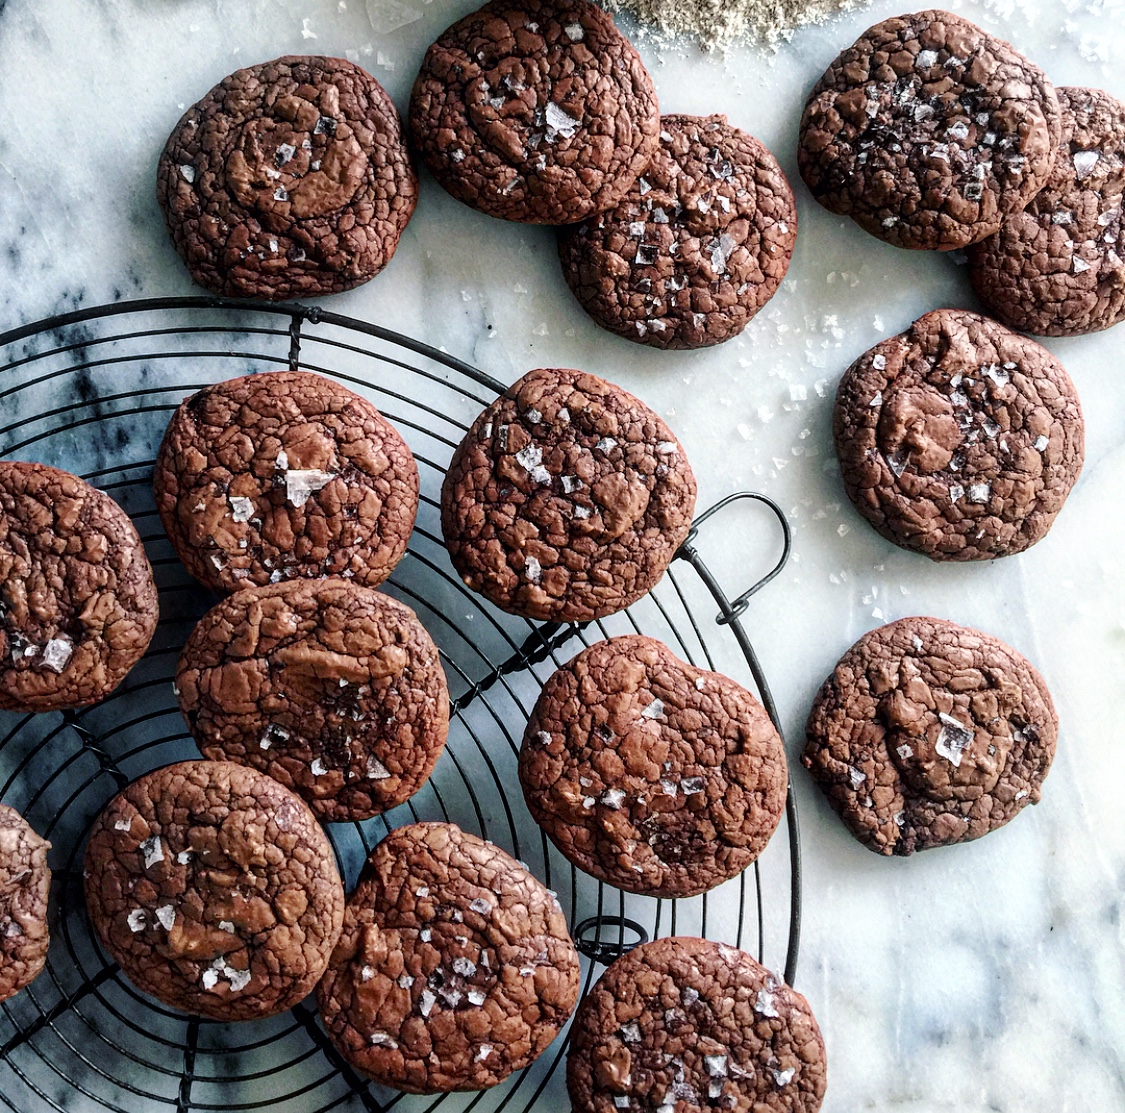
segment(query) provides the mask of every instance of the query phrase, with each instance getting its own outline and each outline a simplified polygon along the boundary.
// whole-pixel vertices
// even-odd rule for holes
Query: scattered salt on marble
[[[242,523],[250,520],[253,514],[254,508],[254,502],[250,498],[242,496],[228,496],[228,502],[231,508],[232,514],[232,520],[237,523]]]
[[[310,769],[314,776],[321,776],[326,774],[328,770],[321,758],[317,757],[310,765]]]
[[[486,915],[490,913],[492,909],[491,903],[487,900],[483,898],[475,898],[469,905],[470,910],[481,915]]]
[[[807,400],[808,394],[807,387],[802,384],[791,383],[789,386],[790,401],[803,401]]]
[[[935,749],[937,753],[951,762],[955,767],[959,767],[964,751],[972,742],[975,736],[975,732],[965,727],[960,721],[945,713],[939,713],[938,718],[943,725],[935,744]]]
[[[135,909],[128,914],[127,919],[127,924],[132,933],[138,933],[144,929],[146,921],[146,912],[142,909]]]
[[[159,836],[153,835],[141,843],[139,848],[143,854],[144,860],[144,867],[147,869],[164,860],[164,854]]]
[[[173,928],[175,921],[175,910],[173,905],[169,904],[160,907],[155,910],[155,915],[157,920],[164,929],[169,931]]]
[[[53,671],[62,674],[73,653],[73,648],[69,641],[62,638],[51,638],[44,647],[40,659],[42,663]]]
[[[286,498],[296,507],[301,507],[306,503],[311,494],[320,490],[334,478],[334,474],[316,469],[287,469],[285,474],[286,490]]]
[[[837,528],[837,532],[840,537],[844,537],[851,531],[851,527],[845,523],[841,523]]]
[[[1099,161],[1100,153],[1095,150],[1082,150],[1074,153],[1073,162],[1077,179],[1081,181],[1091,174]]]

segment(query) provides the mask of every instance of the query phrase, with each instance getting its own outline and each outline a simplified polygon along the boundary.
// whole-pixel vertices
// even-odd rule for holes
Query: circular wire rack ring
[[[620,615],[584,625],[537,623],[503,614],[470,593],[452,570],[441,539],[438,496],[449,458],[470,423],[504,385],[441,351],[388,330],[314,308],[226,302],[215,298],[168,298],[125,303],[74,312],[0,334],[0,457],[42,461],[75,472],[110,494],[130,513],[144,541],[160,587],[160,622],[150,650],[121,687],[102,703],[79,711],[36,715],[0,713],[0,799],[19,809],[52,844],[51,949],[42,975],[0,1008],[0,1107],[17,1111],[279,1110],[296,1113],[336,1110],[547,1110],[565,1107],[565,1034],[535,1063],[491,1091],[414,1097],[364,1081],[344,1062],[324,1033],[309,1000],[279,1017],[231,1026],[167,1010],[134,988],[99,946],[86,919],[81,858],[89,826],[112,795],[145,771],[199,754],[179,715],[171,684],[180,650],[193,624],[215,600],[186,574],[163,533],[150,491],[153,460],[169,416],[184,397],[211,383],[249,372],[287,367],[332,376],[373,401],[406,438],[420,467],[421,505],[409,552],[383,589],[414,608],[441,650],[451,694],[450,741],[429,782],[410,801],[375,819],[327,827],[348,889],[371,849],[394,827],[420,820],[450,820],[508,850],[557,892],[583,957],[582,994],[615,956],[647,939],[674,934],[704,935],[744,948],[794,981],[800,926],[800,845],[791,787],[784,826],[752,869],[701,898],[664,901],[622,893],[577,871],[534,825],[515,786],[516,757],[528,714],[548,676],[585,646],[618,633],[643,633],[663,640],[680,658],[754,686],[778,728],[777,710],[741,619],[754,592],[778,574],[789,553],[789,527],[777,506],[756,493],[733,494],[700,515],[667,575],[651,594]],[[708,520],[738,502],[762,508],[779,559],[732,602],[707,566],[697,542],[707,537]]]

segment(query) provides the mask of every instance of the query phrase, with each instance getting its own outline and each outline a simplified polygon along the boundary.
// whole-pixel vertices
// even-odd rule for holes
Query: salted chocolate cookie
[[[329,378],[306,372],[274,371],[237,378],[203,389],[183,402],[173,416],[160,447],[154,474],[156,502],[164,527],[181,560],[194,577],[220,593],[295,578],[340,576],[372,588],[385,581],[405,553],[417,511],[419,480],[416,464],[403,438],[370,402]]]
[[[1068,374],[1046,349],[987,318],[961,310],[942,309],[923,315],[904,333],[884,340],[864,354],[846,371],[838,387],[834,413],[834,438],[845,488],[859,512],[889,541],[937,560],[984,560],[1024,551],[1046,535],[1078,477],[1084,459],[1084,425],[1078,398]]]
[[[107,495],[67,472],[37,463],[0,461],[0,709],[39,712],[90,705],[110,695],[144,654],[156,629],[159,598],[141,539],[126,513]]]
[[[85,887],[88,912],[99,939],[132,982],[170,1007],[221,1021],[250,1020],[279,1013],[303,999],[322,976],[339,935],[344,911],[344,891],[329,841],[308,807],[293,793],[262,773],[231,762],[188,761],[161,768],[136,780],[110,801],[93,825],[85,856]]]
[[[449,823],[419,823],[394,830],[372,853],[347,906],[343,931],[317,993],[324,1027],[343,1056],[359,1071],[384,1084],[413,1094],[486,1089],[534,1061],[547,1048],[572,1013],[578,996],[579,959],[555,896],[505,852]]]
[[[971,248],[969,255],[969,272],[974,290],[991,313],[1012,327],[1040,335],[1075,336],[1110,327],[1125,318],[1125,263],[1121,257],[1123,233],[1122,204],[1125,191],[1125,104],[1100,89],[1062,88],[1057,90],[1062,111],[1063,137],[1051,176],[1043,190],[1033,198],[1024,211],[1007,216],[997,233]]]
[[[1021,654],[994,637],[938,619],[912,616],[870,631],[848,650],[819,690],[809,717],[803,762],[853,835],[867,847],[881,854],[907,855],[927,848],[976,839],[1007,823],[1028,804],[1037,803],[1055,752],[1058,720],[1043,678]]]
[[[417,179],[405,145],[400,118],[389,96],[371,75],[345,59],[311,56],[289,56],[233,72],[183,115],[168,140],[158,164],[157,195],[174,243],[195,282],[214,293],[227,296],[273,299],[315,296],[347,290],[376,276],[389,262],[417,201]]]
[[[797,216],[791,189],[774,155],[755,138],[728,124],[725,116],[662,116],[659,147],[644,173],[614,209],[559,231],[559,251],[564,277],[580,303],[599,325],[625,338],[659,348],[688,349],[714,345],[737,335],[776,291],[788,268],[796,238]]]
[[[832,63],[810,94],[800,123],[798,169],[815,199],[830,211],[852,217],[865,231],[897,247],[945,250],[963,248],[994,233],[1006,215],[1022,210],[1048,180],[1061,136],[1060,108],[1054,90],[1042,71],[1008,44],[954,13],[930,10],[888,19],[870,28]]]
[[[442,489],[442,527],[452,563],[467,585],[507,611],[537,619],[586,622],[621,610],[646,594],[657,583],[690,529],[696,493],[695,479],[680,445],[664,422],[637,398],[598,377],[573,369],[536,369],[522,377],[478,417],[453,455]]]
[[[0,1001],[6,1000],[33,981],[43,968],[47,956],[49,939],[47,916],[51,872],[47,864],[47,852],[52,844],[40,837],[13,808],[0,804]]]
[[[616,205],[646,166],[657,145],[659,114],[655,90],[639,56],[602,9],[584,0],[495,0],[449,27],[427,51],[413,89],[409,113],[411,140],[440,184],[457,199],[489,215],[513,221],[560,224],[579,221]]]
[[[700,894],[737,875],[756,859],[777,827],[785,806],[788,772],[783,743],[763,707],[750,692],[725,676],[688,665],[652,637],[627,635],[595,643],[553,674],[543,688],[530,717],[519,756],[520,779],[531,814],[563,854],[585,872],[620,889],[660,897],[682,897]]]
[[[180,708],[205,758],[236,761],[265,772],[301,796],[322,820],[363,820],[404,802],[426,782],[445,744],[449,717],[448,689],[437,649],[412,610],[393,598],[345,579],[291,581],[241,590],[217,605],[196,625],[181,655],[176,677]]]
[[[804,997],[783,983],[745,952],[705,939],[672,936],[641,945],[614,961],[583,1000],[575,1016],[567,1065],[567,1081],[574,1113],[615,1113],[619,1110],[660,1113],[691,1109],[736,1110],[757,1113],[817,1113],[826,1087],[826,1055],[821,1033]]]

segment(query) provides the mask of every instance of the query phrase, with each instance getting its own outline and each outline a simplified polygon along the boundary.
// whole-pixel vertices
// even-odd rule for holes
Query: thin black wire
[[[81,371],[110,370],[141,361],[226,359],[288,366],[327,373],[426,415],[425,425],[406,414],[387,414],[393,422],[423,435],[447,451],[456,440],[438,433],[432,425],[439,421],[461,431],[465,424],[453,413],[421,402],[381,381],[361,378],[320,363],[321,353],[348,353],[374,360],[385,372],[422,378],[479,407],[504,388],[502,384],[469,365],[431,347],[377,326],[358,322],[313,307],[230,303],[214,298],[162,298],[77,311],[0,334],[0,350],[50,331],[62,338],[63,330],[92,321],[138,314],[183,313],[190,320],[202,313],[220,315],[216,324],[179,323],[168,327],[118,331],[109,336],[84,336],[21,356],[0,367],[3,377],[46,360],[80,354],[58,370],[47,370],[0,392],[1,399]],[[146,1092],[109,1076],[58,1026],[71,1015],[86,1026],[94,1038],[107,1039],[96,1018],[83,1005],[95,1002],[128,1028],[181,1050],[182,1062],[178,1068],[145,1061],[111,1039],[108,1043],[140,1064],[179,1078],[176,1096],[148,1095],[181,1113],[191,1110],[261,1108],[261,1102],[216,1106],[193,1094],[198,1084],[230,1084],[268,1077],[293,1064],[269,1065],[251,1075],[211,1076],[198,1072],[199,1055],[214,1053],[200,1047],[201,1021],[174,1015],[137,994],[112,964],[104,964],[69,995],[49,962],[50,980],[61,997],[21,1027],[15,1009],[5,1002],[0,1011],[16,1030],[0,1047],[0,1062],[52,1108],[60,1108],[12,1056],[22,1047],[32,1046],[36,1034],[50,1030],[92,1070],[137,1096]],[[476,676],[447,653],[442,659],[464,688],[451,707],[497,787],[515,852],[519,856],[519,830],[497,769],[479,728],[465,716],[479,702],[513,753],[519,745],[492,693],[501,693],[524,722],[529,709],[511,681],[523,675],[539,676],[538,667],[560,663],[558,653],[575,642],[586,645],[610,633],[605,622],[582,625],[526,624],[526,634],[515,636],[512,623],[499,621],[440,564],[422,555],[413,543],[410,554],[424,575],[436,575],[473,606],[498,646],[508,645],[508,655],[493,663],[474,641],[473,636],[442,613],[432,611],[486,667]],[[114,783],[86,808],[94,811],[128,779],[119,765],[175,743],[184,735],[161,732],[114,757],[115,738],[170,713],[166,710],[117,719],[107,733],[94,729],[96,709],[63,715],[63,725],[47,735],[47,739],[70,727],[79,742],[79,748],[60,760],[47,780],[31,794],[32,808],[72,772],[83,780],[56,809],[60,817],[105,776]],[[72,406],[38,411],[33,423],[68,417],[67,422],[23,439],[8,451],[23,449],[51,436],[108,420],[118,421],[173,409],[184,394],[205,384],[186,385],[179,380],[175,386],[152,384]],[[740,620],[752,595],[780,572],[790,545],[788,522],[772,502],[785,537],[782,558],[775,568],[743,594],[729,601],[694,546],[699,527],[734,500],[765,498],[744,492],[730,497],[700,515],[678,556],[692,567],[721,609],[717,621],[729,625],[747,661],[766,708],[777,724],[777,713],[762,671]],[[580,948],[589,958],[583,992],[589,989],[597,967],[648,936],[648,929],[629,912],[635,899],[597,883],[596,914],[575,928]],[[296,1098],[340,1078],[347,1092],[317,1108],[330,1109],[356,1098],[368,1109],[384,1113],[404,1099],[399,1094],[383,1105],[340,1057],[306,1005],[294,1009],[295,1024],[243,1048],[270,1047],[274,1041],[302,1031],[311,1043],[295,1060],[320,1052],[331,1072],[282,1097],[272,1094],[267,1104]],[[106,347],[149,338],[197,336],[260,336],[278,340],[277,353],[210,348],[109,355]],[[714,668],[710,648],[678,577],[670,570],[667,581],[695,639],[689,644],[661,594],[653,594],[634,609],[653,605],[660,622],[678,642],[686,660],[694,662],[696,645],[710,668]],[[800,869],[795,807],[790,787],[787,809],[791,863],[791,919],[785,978],[793,981],[800,921]],[[146,1007],[172,1022],[186,1024],[180,1041],[141,1029],[102,993],[112,987],[141,1008]],[[146,486],[151,461],[98,468],[88,478],[116,477],[103,488],[117,491]],[[482,832],[488,830],[489,816],[459,755],[451,751],[452,765],[466,790]],[[33,1047],[34,1055],[75,1089],[107,1108],[120,1108],[88,1089]],[[652,906],[653,938],[660,935],[667,903],[673,935],[678,923],[678,903],[658,900]],[[391,829],[387,816],[353,826],[365,854],[371,849],[376,828]],[[362,335],[387,344],[389,353],[309,330],[316,327],[339,329],[346,336]],[[565,1055],[568,1032],[524,1109],[532,1108]],[[70,926],[85,927],[81,912],[63,921],[63,932],[76,969],[83,967]],[[759,955],[764,944],[762,879],[756,862],[755,877]],[[18,763],[4,790],[24,774],[47,740],[41,738]],[[446,369],[444,376],[393,356],[395,350],[412,352]],[[153,518],[153,531],[144,540],[157,546],[166,544],[152,508],[134,511],[134,518]],[[512,1102],[535,1068],[527,1068],[509,1086],[499,1105],[500,1110]],[[24,716],[0,742],[0,750],[32,728],[33,716]],[[577,911],[581,877],[568,863],[572,922]],[[123,686],[116,695],[129,697],[168,680],[163,677]],[[747,882],[745,873],[739,879],[738,941],[741,946]],[[199,592],[189,581],[161,584],[162,596]],[[391,582],[416,607],[428,606],[421,592]],[[538,833],[549,886],[552,857],[546,835]],[[441,539],[420,528],[414,536],[444,553]],[[429,789],[443,815],[451,814],[433,777]],[[75,847],[64,875],[66,886],[76,888]],[[631,609],[622,616],[638,633],[648,625]],[[152,561],[157,568],[178,569],[176,558],[167,555]],[[260,327],[262,314],[285,320],[284,327]],[[96,769],[85,777],[76,765],[85,757],[93,759]],[[441,474],[444,465],[416,453],[419,462]],[[190,618],[173,616],[160,626],[186,626]],[[154,650],[146,660],[172,656],[174,648]],[[142,403],[159,393],[170,399],[159,405]],[[617,931],[617,943],[601,938],[606,927]],[[706,896],[701,903],[702,924],[706,931],[708,908]],[[27,423],[0,430],[0,434],[27,430]],[[604,902],[615,892],[616,912],[611,913]],[[14,1109],[4,1088],[0,1086],[0,1102]],[[308,361],[309,345],[317,345],[317,361]],[[125,407],[107,414],[105,406],[119,404]],[[446,1099],[439,1095],[428,1108],[434,1109]],[[485,1098],[483,1092],[470,1102],[469,1109]],[[83,940],[85,950],[92,954],[90,940]],[[413,800],[406,808],[417,817]],[[626,929],[638,938],[625,940]]]

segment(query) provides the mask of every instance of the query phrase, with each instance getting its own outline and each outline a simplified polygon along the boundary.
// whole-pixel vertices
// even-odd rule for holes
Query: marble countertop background
[[[535,365],[579,366],[617,381],[653,405],[681,436],[700,482],[700,507],[743,487],[768,493],[786,509],[794,529],[794,559],[745,617],[781,709],[793,755],[813,692],[843,650],[865,630],[899,616],[927,612],[990,631],[1027,653],[1052,686],[1062,723],[1058,755],[1041,804],[982,842],[894,861],[876,857],[848,837],[799,768],[793,774],[802,814],[806,919],[797,981],[819,1018],[830,1051],[827,1111],[1060,1113],[1125,1108],[1125,827],[1121,813],[1125,779],[1125,370],[1121,356],[1125,330],[1049,343],[1076,381],[1087,417],[1086,470],[1051,535],[1027,554],[987,565],[940,567],[884,543],[850,509],[839,481],[830,442],[830,401],[840,372],[863,350],[933,307],[975,305],[957,258],[895,251],[814,205],[795,172],[795,131],[806,91],[834,55],[866,26],[905,7],[899,0],[879,0],[834,22],[800,30],[774,55],[743,44],[721,57],[683,40],[663,44],[622,17],[655,79],[664,111],[724,114],[773,148],[795,184],[800,220],[796,257],[781,291],[737,341],[700,353],[660,353],[613,338],[587,320],[560,278],[550,230],[497,222],[460,206],[424,175],[420,204],[390,268],[372,283],[321,304],[426,340],[508,383]],[[0,330],[67,310],[128,298],[195,292],[167,238],[153,192],[156,155],[181,112],[229,71],[285,53],[344,54],[371,70],[404,110],[422,50],[472,0],[403,0],[419,18],[392,32],[376,33],[360,0],[0,0]],[[1017,44],[1059,84],[1099,85],[1125,99],[1125,5],[1119,0],[952,0],[948,5]],[[736,588],[758,541],[737,522],[709,558],[724,582]]]

